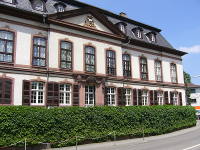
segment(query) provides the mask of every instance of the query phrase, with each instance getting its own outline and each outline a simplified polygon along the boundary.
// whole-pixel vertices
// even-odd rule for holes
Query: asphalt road
[[[78,146],[78,150],[200,150],[200,121],[198,121],[198,125],[195,127],[188,129],[183,130],[168,134],[158,136],[150,137],[143,139],[136,139],[126,140],[114,142],[108,142],[96,144],[91,144]],[[69,148],[65,148],[53,149],[54,150],[76,150],[76,147],[67,147]]]

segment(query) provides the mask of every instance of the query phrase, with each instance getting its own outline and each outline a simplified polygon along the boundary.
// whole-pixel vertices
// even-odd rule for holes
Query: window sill
[[[12,62],[2,62],[1,60],[0,65],[4,65],[13,66],[15,64]]]
[[[32,64],[32,68],[37,69],[41,69],[46,70],[48,68],[45,66],[33,66]]]

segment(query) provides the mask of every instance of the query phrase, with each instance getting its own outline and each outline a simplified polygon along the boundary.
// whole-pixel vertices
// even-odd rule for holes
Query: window
[[[140,67],[141,79],[144,80],[148,80],[148,73],[147,60],[145,57],[141,57],[140,60]]]
[[[85,105],[88,106],[94,106],[95,104],[95,86],[85,86]]]
[[[62,105],[71,105],[71,85],[67,84],[60,84],[59,89],[59,103]]]
[[[13,4],[14,2],[14,0],[1,0],[4,2]]]
[[[172,95],[173,104],[176,105],[178,105],[178,93],[177,92],[173,92]]]
[[[33,66],[38,66],[45,67],[46,65],[46,39],[44,38],[38,37],[34,37],[33,40],[33,61],[32,59]]]
[[[161,61],[157,60],[155,62],[155,75],[156,81],[162,81],[162,65]]]
[[[57,10],[57,12],[64,12],[65,10],[65,8],[66,6],[62,4],[59,4],[55,5],[55,6]]]
[[[170,67],[171,75],[171,82],[173,83],[177,83],[177,71],[176,64],[174,64],[172,63]]]
[[[60,67],[63,69],[72,70],[72,43],[64,41],[61,41],[60,46],[61,50],[60,50],[61,52],[60,53],[61,57],[60,55],[60,62],[61,60],[60,64]]]
[[[158,105],[163,105],[164,98],[163,93],[162,91],[158,91],[157,96]]]
[[[126,33],[126,28],[127,24],[123,22],[120,22],[116,24],[120,30],[121,31],[124,33]]]
[[[156,42],[156,33],[152,32],[150,32],[146,34],[150,42]]]
[[[148,105],[148,91],[147,90],[143,90],[142,93],[142,105],[144,106]]]
[[[130,106],[131,104],[131,89],[125,89],[125,94],[126,106]]]
[[[44,11],[44,2],[41,0],[34,0],[33,2],[32,0],[32,5],[33,9],[37,10],[38,11]]]
[[[123,58],[123,75],[127,77],[131,77],[131,60],[130,55],[126,54],[123,54],[122,58],[123,56],[122,60]]]
[[[142,37],[143,29],[139,27],[132,29],[132,31],[136,37],[142,39]]]
[[[5,62],[12,63],[13,61],[14,45],[14,33],[12,32],[0,30],[0,62]]]
[[[85,71],[90,72],[95,72],[95,48],[90,46],[86,46],[85,49]]]
[[[196,93],[196,89],[190,89],[190,93]]]
[[[115,52],[110,50],[107,50],[106,53],[106,58],[107,64],[106,62],[107,68],[106,66],[107,69],[106,70],[108,75],[116,75],[116,59]]]
[[[45,94],[44,89],[44,83],[42,82],[31,82],[31,104],[34,105],[44,105],[44,92]]]
[[[2,78],[4,79],[0,79],[0,104],[11,104],[12,87],[12,81],[10,79],[6,79]]]
[[[108,106],[115,106],[116,104],[116,89],[111,87],[112,88],[107,88],[107,102]]]

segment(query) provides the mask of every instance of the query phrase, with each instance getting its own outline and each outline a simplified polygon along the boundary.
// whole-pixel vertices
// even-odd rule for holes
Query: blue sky
[[[79,0],[81,1],[113,12],[117,14],[121,12],[127,13],[128,17],[134,20],[136,20],[156,27],[162,29],[162,33],[167,40],[177,49],[180,49],[184,51],[189,52],[189,54],[183,57],[184,70],[189,73],[193,76],[200,75],[200,0],[122,0]],[[192,81],[197,84],[200,84],[200,78],[193,78]]]

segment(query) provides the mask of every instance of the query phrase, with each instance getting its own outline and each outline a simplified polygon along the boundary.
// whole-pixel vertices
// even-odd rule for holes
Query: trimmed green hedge
[[[29,145],[36,144],[40,142],[49,143],[54,143],[55,148],[56,147],[71,145],[75,145],[75,136],[79,136],[79,143],[104,141],[113,139],[113,134],[115,134],[117,138],[126,138],[141,137],[144,131],[145,136],[157,135],[170,132],[184,128],[195,126],[196,122],[195,110],[191,107],[185,106],[155,106],[147,107],[141,106],[119,107],[93,107],[87,108],[79,107],[57,108],[48,109],[44,108],[36,107],[8,106],[0,106],[0,146],[8,146],[26,138]],[[56,143],[67,139],[71,140],[61,143]],[[92,138],[98,138],[96,139],[90,139]],[[107,135],[111,133],[108,137]]]

